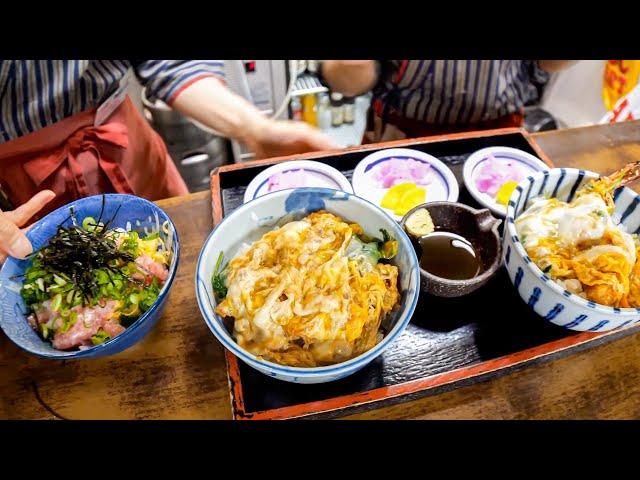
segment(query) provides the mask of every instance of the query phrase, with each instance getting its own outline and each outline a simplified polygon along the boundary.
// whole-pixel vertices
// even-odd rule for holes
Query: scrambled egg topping
[[[161,238],[155,238],[148,240],[143,238],[138,241],[138,245],[140,253],[140,255],[147,255],[153,260],[164,265],[170,264],[170,258],[171,252],[165,249],[159,249]]]
[[[611,217],[613,202],[610,192],[602,182],[595,181],[587,185],[570,204],[556,199],[537,198],[533,200],[531,206],[515,221],[518,233],[527,253],[537,266],[564,288],[582,297],[603,305],[622,307],[640,307],[640,249],[636,239],[614,223]]]
[[[400,301],[397,286],[398,269],[394,265],[378,263],[378,258],[366,255],[366,245],[356,237],[362,229],[356,224],[349,225],[333,214],[321,211],[313,213],[301,220],[291,222],[266,234],[245,252],[232,259],[227,268],[227,295],[215,310],[219,315],[234,318],[234,335],[239,345],[263,359],[285,365],[301,367],[314,367],[342,362],[359,355],[373,347],[382,338],[378,331],[382,320]]]

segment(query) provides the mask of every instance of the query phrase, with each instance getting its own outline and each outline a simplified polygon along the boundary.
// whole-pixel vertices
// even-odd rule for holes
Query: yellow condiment
[[[514,181],[507,181],[501,186],[496,195],[496,202],[505,206],[507,206],[509,200],[515,188],[517,187],[518,183]]]
[[[413,183],[402,183],[394,186],[389,189],[386,193],[382,200],[381,205],[382,207],[387,209],[394,210],[397,204],[405,193],[411,190],[417,186]]]
[[[305,122],[312,126],[317,127],[318,125],[317,113],[316,96],[315,94],[308,94],[303,96],[302,100],[303,108],[303,112],[302,117]]]
[[[426,190],[413,183],[403,183],[391,187],[386,193],[382,200],[380,205],[384,208],[391,210],[398,216],[402,216],[419,204],[424,203],[426,196]]]
[[[421,204],[425,202],[426,194],[425,188],[416,187],[408,191],[402,196],[395,209],[394,208],[394,213],[399,216],[403,216],[409,211],[416,206]]]

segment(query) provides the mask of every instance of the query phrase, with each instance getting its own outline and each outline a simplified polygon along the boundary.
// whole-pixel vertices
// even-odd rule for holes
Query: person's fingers
[[[301,127],[297,141],[305,143],[313,150],[329,150],[338,148],[331,138],[319,130],[311,127],[305,124],[301,124]]]
[[[29,201],[12,211],[4,212],[4,215],[17,226],[22,226],[48,203],[55,197],[55,193],[50,190],[43,190],[31,198]]]
[[[24,258],[32,253],[32,246],[31,244],[23,232],[8,218],[6,213],[0,211],[0,251],[17,258]]]

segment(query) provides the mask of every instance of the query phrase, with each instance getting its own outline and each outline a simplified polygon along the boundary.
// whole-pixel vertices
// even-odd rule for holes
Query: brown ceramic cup
[[[478,210],[461,203],[447,202],[431,202],[414,207],[404,216],[400,223],[403,229],[408,218],[419,209],[426,208],[433,221],[436,231],[445,231],[459,235],[467,239],[472,245],[479,259],[480,267],[479,274],[472,278],[461,280],[452,280],[436,276],[421,268],[421,290],[426,293],[442,297],[459,297],[470,293],[484,285],[496,274],[501,264],[501,256],[502,244],[498,230],[501,220],[495,218],[487,208]],[[419,244],[415,238],[410,236],[419,258],[421,253]]]

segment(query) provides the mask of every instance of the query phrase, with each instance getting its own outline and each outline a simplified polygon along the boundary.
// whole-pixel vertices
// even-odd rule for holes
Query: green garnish
[[[56,311],[60,310],[60,309],[62,302],[62,295],[59,293],[53,297],[51,304],[51,310]]]
[[[127,238],[125,239],[120,248],[120,250],[129,254],[135,258],[138,254],[139,247],[138,244],[139,236],[137,232],[133,231],[128,232]]]
[[[216,264],[214,272],[212,278],[212,287],[215,294],[218,299],[223,299],[227,296],[226,275],[226,270],[227,264],[222,269],[221,267],[223,259],[223,252],[220,252]]]
[[[82,228],[86,230],[91,230],[98,226],[97,225],[96,221],[93,217],[87,216],[89,217],[85,217],[82,223]]]
[[[42,293],[52,292],[65,293],[65,300],[71,298],[70,303],[92,304],[100,297],[102,285],[113,276],[123,277],[130,282],[142,286],[141,282],[124,273],[123,267],[134,261],[135,257],[132,253],[118,249],[113,235],[107,233],[113,218],[105,223],[101,223],[102,211],[98,221],[91,217],[86,217],[79,227],[73,214],[72,216],[73,224],[65,228],[63,222],[58,226],[57,233],[49,240],[48,244],[36,253],[32,264],[26,271],[25,284],[32,283],[35,279],[35,284]],[[33,295],[29,293],[24,300],[29,303],[41,302],[51,295]],[[103,195],[103,211],[105,199]],[[61,298],[56,302],[62,302]],[[78,292],[73,294],[67,292]]]
[[[390,259],[394,257],[397,253],[398,247],[398,242],[384,229],[380,229],[383,236],[382,241],[378,241],[378,246],[380,253],[380,258],[385,259]]]
[[[359,258],[363,259],[368,263],[372,265],[376,264],[382,259],[388,260],[392,258],[397,254],[398,242],[384,229],[380,229],[382,235],[382,239],[373,238],[363,233],[356,234],[356,238],[352,238],[347,254],[350,258]]]
[[[78,316],[76,312],[71,312],[66,318],[62,317],[64,318],[63,323],[60,329],[59,330],[60,333],[65,333],[76,323]]]
[[[110,339],[110,336],[102,329],[100,329],[96,334],[91,337],[91,340],[94,345],[98,345],[101,344]]]

